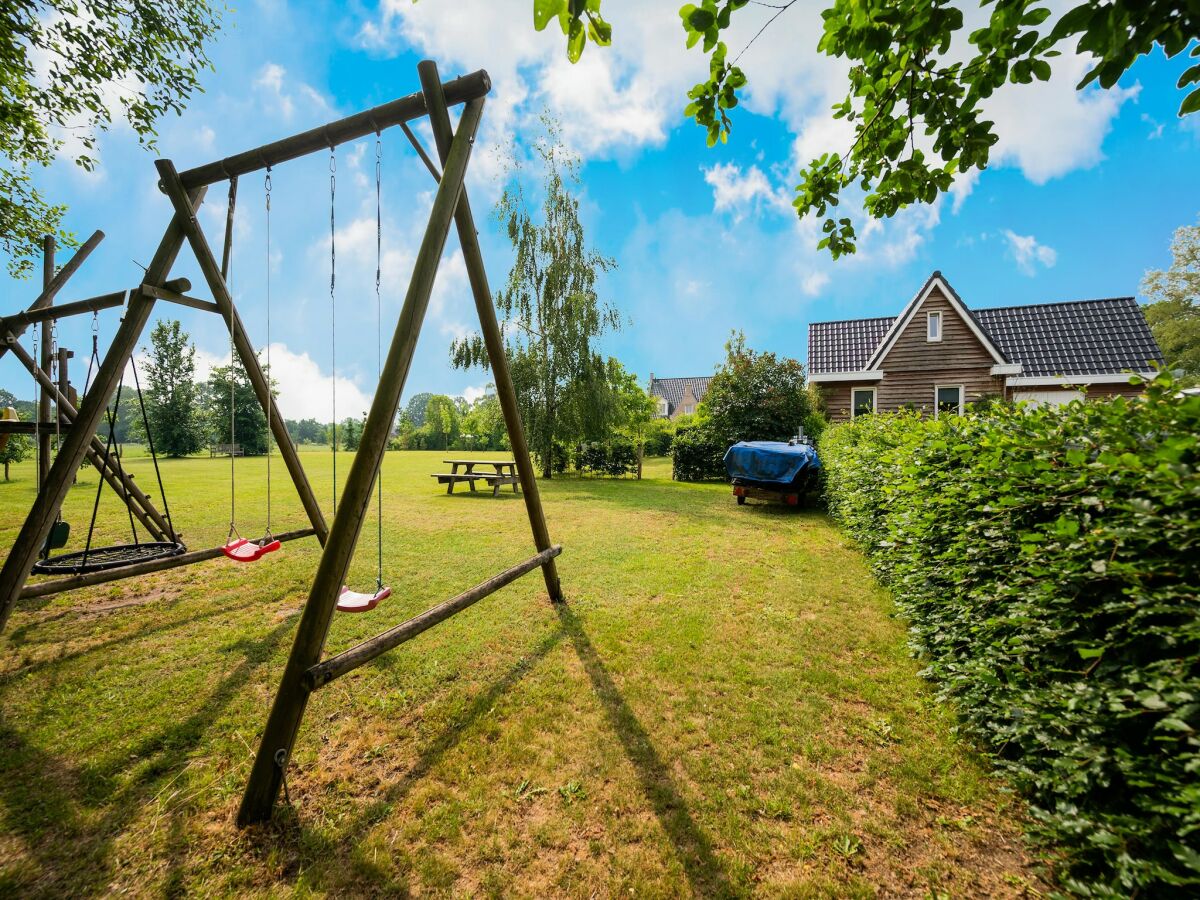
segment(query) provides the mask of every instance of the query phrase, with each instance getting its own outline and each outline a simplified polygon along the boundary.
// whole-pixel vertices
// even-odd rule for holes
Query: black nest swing
[[[33,566],[32,573],[47,575],[81,574],[108,570],[180,555],[188,549],[178,538],[172,522],[155,450],[135,362],[130,359],[139,406],[170,537],[167,541],[140,541],[133,516],[131,499],[126,485],[124,500],[127,508],[132,536],[132,543],[93,547],[92,543],[104,478],[99,477],[85,549],[51,556],[49,551],[63,545],[69,529],[64,526],[61,543],[54,540],[54,531],[43,550],[43,556]],[[127,485],[119,454],[113,453],[117,418],[124,382],[123,376],[113,403],[107,412],[109,428],[106,457],[114,460],[120,483]],[[93,330],[93,354],[89,364],[88,383],[91,377],[93,364],[99,364],[96,334]]]

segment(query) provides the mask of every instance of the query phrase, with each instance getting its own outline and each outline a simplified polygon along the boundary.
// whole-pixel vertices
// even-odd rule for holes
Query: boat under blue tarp
[[[758,484],[787,486],[796,484],[821,467],[814,447],[809,445],[772,441],[743,441],[730,447],[724,457],[724,463],[730,478]]]

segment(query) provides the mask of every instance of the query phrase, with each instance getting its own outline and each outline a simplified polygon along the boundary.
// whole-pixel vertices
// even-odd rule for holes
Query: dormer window
[[[927,314],[927,342],[940,342],[942,339],[942,315],[940,311],[932,311]]]
[[[668,402],[666,399],[660,398],[658,402],[658,412],[660,416],[664,416],[668,415]]]

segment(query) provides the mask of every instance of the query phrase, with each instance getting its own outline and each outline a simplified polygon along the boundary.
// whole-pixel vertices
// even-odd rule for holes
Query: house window
[[[660,416],[668,416],[668,403],[666,399],[660,398],[658,402],[658,412]]]
[[[961,415],[963,403],[963,386],[959,385],[949,386],[939,386],[935,387],[935,418],[942,413]]]
[[[876,411],[876,388],[859,388],[852,390],[852,417],[857,417],[860,415],[871,414]]]
[[[695,407],[691,404],[687,404],[684,408],[684,413],[689,415],[694,413]]]
[[[932,311],[927,314],[927,340],[930,342],[938,342],[942,340],[942,315],[940,311]]]

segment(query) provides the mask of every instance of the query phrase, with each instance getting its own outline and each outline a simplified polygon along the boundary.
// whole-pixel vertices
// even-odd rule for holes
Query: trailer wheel
[[[743,495],[738,495],[736,498],[738,505],[744,505],[746,502],[746,497]]]

